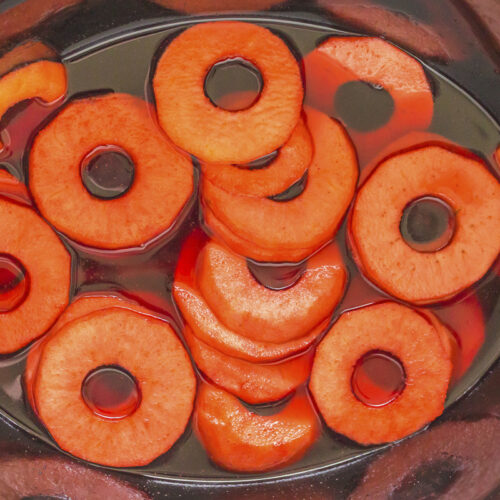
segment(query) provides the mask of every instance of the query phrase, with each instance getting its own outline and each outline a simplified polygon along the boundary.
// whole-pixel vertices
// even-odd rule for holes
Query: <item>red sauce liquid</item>
[[[274,291],[284,290],[293,287],[300,279],[306,269],[306,263],[302,262],[298,264],[271,264],[259,263],[250,259],[247,259],[247,266],[255,280],[265,287]]]
[[[99,146],[92,151],[82,160],[81,167],[81,172],[82,182],[90,194],[102,200],[111,200],[121,197],[129,191],[133,184],[135,173],[134,163],[126,151],[117,146],[108,145],[106,146]]]
[[[119,420],[127,417],[133,414],[139,406],[141,401],[141,396],[139,388],[134,378],[127,372],[119,367],[109,366],[100,367],[88,374],[82,384],[82,396],[86,404],[94,414],[107,419]]]
[[[433,196],[424,196],[409,203],[404,209],[400,225],[400,231],[407,244],[413,249],[422,253],[435,252],[445,248],[451,241],[455,232],[456,222],[455,214],[453,208],[441,199]]]
[[[263,85],[262,77],[258,69],[252,63],[241,58],[237,57],[224,60],[217,63],[211,68],[206,77],[205,82],[205,94],[215,106],[228,111],[239,111],[247,109],[253,106],[259,98]]]
[[[449,328],[455,337],[459,348],[454,360],[454,379],[457,380],[466,373],[480,349],[485,339],[485,320],[481,304],[475,295],[469,295],[461,300],[436,307],[433,311],[440,320],[444,324]]]
[[[394,401],[404,391],[406,378],[403,366],[399,360],[390,354],[380,351],[373,351],[364,355],[356,364],[353,371],[351,382],[353,392],[357,399],[367,406],[376,407],[384,406]]]
[[[29,292],[29,278],[26,270],[19,260],[14,257],[7,254],[0,254],[0,313],[6,313],[15,309],[25,300]]]

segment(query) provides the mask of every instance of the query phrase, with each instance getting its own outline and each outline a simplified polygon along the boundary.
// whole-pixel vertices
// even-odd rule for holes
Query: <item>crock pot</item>
[[[300,470],[251,476],[233,474],[222,477],[191,475],[189,467],[177,474],[118,470],[88,464],[62,453],[49,438],[41,438],[29,423],[33,416],[18,409],[25,403],[16,386],[11,384],[8,373],[13,357],[0,359],[0,498],[69,498],[73,499],[128,498],[178,498],[313,499],[376,498],[404,499],[447,498],[449,493],[464,500],[500,497],[500,477],[491,477],[491,464],[500,460],[500,447],[494,452],[485,449],[483,443],[500,438],[490,419],[500,419],[500,377],[499,342],[470,369],[463,386],[443,415],[424,430],[400,443],[364,453],[346,454],[343,459]],[[306,28],[310,25],[383,37],[408,51],[436,71],[465,90],[499,123],[500,117],[499,73],[500,69],[500,6],[496,0],[420,0],[287,0],[280,2],[244,0],[0,0],[0,75],[23,60],[1,60],[11,48],[25,41],[32,42],[29,51],[42,57],[55,53],[78,76],[78,61],[96,48],[126,41],[133,34],[161,34],[164,27],[224,17],[272,22],[287,21]],[[499,275],[483,288],[481,300],[489,318],[489,328],[500,329]],[[461,480],[469,484],[461,494],[454,489]],[[126,77],[117,64],[115,78],[117,82]],[[96,62],[96,74],[102,69]],[[81,74],[82,79],[95,77]],[[78,93],[78,85],[71,90]]]

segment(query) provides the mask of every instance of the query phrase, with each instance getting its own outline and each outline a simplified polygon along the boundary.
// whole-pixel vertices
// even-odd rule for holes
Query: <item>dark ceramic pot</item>
[[[23,399],[19,375],[25,363],[20,357],[0,359],[0,497],[7,499],[31,498],[116,499],[153,498],[338,499],[353,498],[407,500],[415,499],[448,498],[468,500],[500,497],[500,391],[499,341],[500,322],[499,274],[481,285],[477,292],[487,319],[487,342],[462,381],[450,394],[449,403],[443,416],[423,431],[395,445],[366,449],[354,447],[338,438],[333,460],[313,460],[298,468],[257,476],[214,474],[212,469],[198,464],[191,469],[189,460],[179,461],[177,470],[167,467],[168,459],[151,468],[127,470],[111,470],[78,461],[62,453],[36,420]],[[151,51],[165,38],[165,30],[216,16],[245,18],[269,24],[284,24],[304,30],[319,25],[327,34],[336,30],[382,36],[420,58],[433,71],[464,89],[483,107],[482,113],[500,123],[500,4],[495,0],[358,0],[288,0],[282,1],[240,0],[0,0],[0,75],[29,60],[56,56],[68,65],[71,94],[89,90],[88,82],[106,74],[101,83],[114,89],[144,95],[144,80],[128,81],[127,69],[115,61],[111,69],[96,54],[100,48],[125,46],[132,33],[150,37]],[[148,75],[149,62],[139,56],[136,64]],[[192,456],[203,452],[199,446],[186,439]],[[459,122],[452,132],[458,138],[468,133]],[[4,57],[12,48],[30,41],[15,56]],[[80,62],[93,56],[92,74],[85,74],[89,67]]]

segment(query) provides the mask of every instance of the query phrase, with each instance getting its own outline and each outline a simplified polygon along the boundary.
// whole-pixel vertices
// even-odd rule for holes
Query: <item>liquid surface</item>
[[[26,298],[29,292],[29,277],[27,271],[19,260],[12,256],[7,254],[0,254],[0,313],[5,313],[16,309]]]
[[[257,170],[262,169],[270,165],[279,155],[279,151],[274,151],[243,166],[239,166],[239,168],[247,168],[251,170]]]
[[[212,103],[216,106],[229,111],[239,111],[247,109],[254,105],[259,98],[263,85],[262,77],[258,69],[250,62],[238,57],[224,60],[215,64],[210,70],[205,80],[205,93]]]
[[[134,180],[135,172],[134,163],[127,153],[122,149],[116,146],[100,146],[86,156],[82,161],[81,172],[82,181],[85,187],[91,195],[104,200],[110,200],[118,198],[124,195],[132,186]]]
[[[394,401],[404,391],[406,378],[404,368],[400,361],[389,353],[375,351],[365,354],[356,364],[353,371],[351,382],[353,392],[357,399],[367,406],[374,407],[380,407],[385,406]]]
[[[305,189],[307,185],[308,177],[308,171],[306,171],[302,177],[288,188],[282,192],[278,194],[268,197],[272,200],[278,202],[285,202],[290,201],[300,196]]]
[[[389,121],[394,111],[394,102],[391,95],[382,87],[363,81],[353,81],[342,84],[335,95],[334,103],[334,107],[338,115],[348,126],[357,131],[362,132],[367,132],[375,130],[384,125]]]
[[[141,396],[139,388],[133,376],[125,370],[119,367],[111,366],[100,367],[88,374],[83,381],[81,390],[83,399],[88,407],[97,415],[106,419],[115,420],[120,420],[133,414],[139,406],[141,401]]]
[[[257,262],[247,258],[247,265],[253,277],[262,285],[272,290],[282,290],[290,288],[298,282],[306,269],[306,263],[292,264],[287,264],[275,265]]]
[[[159,315],[170,319],[179,332],[182,321],[173,304],[171,292],[174,271],[183,242],[193,230],[200,227],[200,208],[194,200],[186,208],[173,230],[144,248],[131,251],[105,252],[97,251],[66,241],[76,256],[72,292],[73,297],[83,293],[100,293],[114,291],[147,306]],[[77,43],[64,52],[65,62],[68,71],[69,95],[99,92],[106,90],[130,93],[152,101],[150,65],[164,41],[190,23],[161,24],[156,20],[135,26],[133,34],[124,28]],[[474,289],[462,294],[452,302],[437,304],[430,309],[448,326],[459,333],[461,376],[449,392],[447,406],[457,400],[483,375],[500,353],[500,340],[497,334],[500,319],[498,305],[498,271],[495,267]],[[491,154],[500,142],[499,126],[464,92],[432,70],[426,68],[436,95],[434,119],[428,132],[419,138],[419,142],[436,140],[434,134],[438,134],[476,152],[487,161],[491,170],[496,172]],[[189,426],[185,434],[171,450],[146,467],[129,469],[128,473],[157,477],[169,477],[187,481],[235,481],[254,477],[237,475],[221,470],[212,464]],[[20,379],[24,369],[26,351],[0,361],[0,406],[3,412],[27,431],[55,447],[55,443],[25,405]],[[381,447],[362,447],[342,439],[325,429],[322,436],[302,460],[281,470],[263,475],[268,478],[340,464],[371,453]],[[21,179],[27,178],[22,150],[29,144],[31,135],[56,109],[33,103],[8,123],[8,129],[12,150],[0,152],[0,162]],[[336,239],[349,272],[349,286],[344,298],[333,315],[333,323],[343,311],[389,298],[384,293],[369,284],[360,274],[351,258],[345,238],[346,222],[339,229]],[[300,55],[305,54],[330,35],[346,33],[336,29],[269,18],[255,18],[256,22],[270,28],[293,45],[293,50]],[[375,159],[358,152],[362,182],[375,166]],[[485,315],[485,333],[476,320],[478,310]],[[362,111],[361,123],[370,120],[373,113],[366,109]],[[70,38],[77,27],[69,26],[62,31]],[[343,117],[335,116],[348,126],[350,112],[346,111]],[[276,411],[287,402],[279,402],[272,410]]]
[[[436,252],[446,247],[451,241],[455,232],[456,222],[455,214],[453,208],[441,199],[430,196],[424,196],[413,201],[404,209],[400,226],[400,231],[407,244],[412,248],[420,252]]]

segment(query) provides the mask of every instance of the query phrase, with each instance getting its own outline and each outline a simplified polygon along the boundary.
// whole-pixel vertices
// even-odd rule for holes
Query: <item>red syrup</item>
[[[455,356],[454,363],[454,380],[455,382],[467,372],[479,351],[485,339],[485,320],[482,306],[476,295],[470,294],[457,301],[435,306],[432,310],[441,321],[449,328],[458,344],[458,351]]]
[[[198,257],[204,246],[209,240],[207,234],[200,229],[196,229],[185,239],[177,264],[175,275],[175,280],[191,286],[196,286],[196,274]]]
[[[29,292],[30,283],[28,273],[20,261],[11,255],[5,254],[0,254],[0,313],[7,313],[17,308],[26,298]]]
[[[96,415],[105,419],[118,420],[125,418],[133,414],[140,405],[141,399],[141,394],[137,382],[132,375],[120,367],[114,366],[104,366],[96,369],[89,373],[85,378],[82,384],[82,398],[90,410]]]
[[[206,77],[205,82],[205,94],[215,106],[230,111],[239,111],[247,109],[253,106],[259,99],[263,86],[262,76],[257,68],[250,62],[239,57],[235,57],[218,62],[211,68]]]
[[[359,80],[361,81],[353,81],[342,84],[337,91],[334,100],[334,105],[335,113],[344,122],[347,127],[357,131],[364,132],[375,130],[385,125],[389,120],[394,111],[394,102],[392,96],[382,86],[374,85],[368,82]],[[369,107],[371,111],[370,116],[367,118],[365,111]]]
[[[395,357],[388,353],[380,351],[372,351],[365,354],[356,364],[354,368],[351,380],[352,390],[357,399],[367,406],[374,407],[386,406],[395,400],[404,391],[406,378],[404,368],[401,362]]]
[[[0,162],[6,162],[14,165],[23,163],[23,158],[27,151],[29,144],[33,137],[34,131],[38,130],[43,123],[64,103],[60,100],[50,104],[43,103],[41,100],[34,99],[16,105],[8,111],[2,119],[2,132],[1,132],[4,148],[0,150]]]
[[[414,200],[406,206],[401,217],[400,230],[403,238],[410,247],[417,251],[425,253],[430,252],[436,252],[446,247],[451,241],[455,232],[456,222],[454,210],[449,204],[439,198],[432,196],[425,196]]]
[[[307,262],[301,262],[297,264],[288,263],[280,264],[272,264],[260,263],[247,258],[247,266],[255,280],[265,287],[276,291],[285,290],[294,286],[299,281],[307,266]]]
[[[127,153],[122,148],[115,146],[108,145],[98,147],[91,152],[82,160],[81,167],[81,174],[82,182],[90,194],[95,197],[105,200],[111,200],[120,197],[127,193],[132,186],[135,174],[135,169],[133,161]]]

